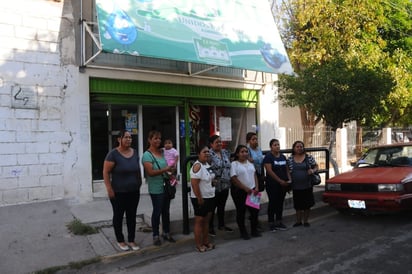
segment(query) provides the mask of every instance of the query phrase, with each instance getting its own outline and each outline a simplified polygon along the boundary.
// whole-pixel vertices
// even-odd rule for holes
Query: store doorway
[[[139,138],[138,133],[138,107],[134,105],[115,105],[96,103],[91,104],[91,140],[92,162],[92,175],[93,181],[103,180],[103,164],[106,154],[112,149],[118,145],[117,138],[120,130],[128,129],[132,134],[132,147],[138,151],[138,142]]]
[[[92,103],[91,108],[91,131],[92,171],[92,177],[94,182],[103,180],[103,164],[106,154],[112,149],[118,145],[117,140],[117,136],[120,130],[126,129],[132,133],[132,147],[137,150],[140,157],[147,148],[147,137],[150,130],[159,130],[162,134],[162,139],[168,138],[173,140],[178,149],[179,143],[177,136],[176,120],[177,121],[176,107],[152,106],[122,105],[117,105],[97,103]]]

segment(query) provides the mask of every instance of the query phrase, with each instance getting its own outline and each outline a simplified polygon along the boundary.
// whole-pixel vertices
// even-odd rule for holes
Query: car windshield
[[[357,167],[366,167],[389,166],[412,166],[412,146],[405,146],[399,145],[401,146],[379,147],[370,149],[358,162]]]

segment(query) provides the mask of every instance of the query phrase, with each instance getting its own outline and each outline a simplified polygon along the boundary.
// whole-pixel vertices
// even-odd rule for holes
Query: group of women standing
[[[256,133],[251,132],[246,135],[247,145],[237,145],[232,162],[230,152],[222,147],[222,141],[218,135],[214,135],[209,138],[209,145],[200,146],[197,152],[198,157],[190,170],[191,191],[190,195],[195,217],[194,233],[197,252],[204,252],[215,247],[213,243],[209,240],[209,236],[216,236],[214,228],[214,213],[217,212],[218,229],[227,232],[234,232],[225,223],[225,206],[230,192],[236,208],[236,219],[241,238],[247,240],[251,237],[260,237],[258,219],[259,209],[245,203],[247,196],[259,196],[259,183],[265,175],[266,189],[269,198],[268,213],[269,230],[274,231],[287,229],[282,220],[283,204],[287,190],[293,189],[293,201],[296,212],[296,222],[293,226],[309,226],[308,218],[310,209],[314,204],[313,191],[309,179],[309,175],[317,171],[318,167],[313,157],[306,154],[303,142],[297,141],[293,144],[291,157],[287,158],[280,152],[279,140],[275,139],[270,140],[270,151],[264,156],[258,145]],[[135,243],[136,213],[140,197],[141,173],[137,151],[131,147],[132,137],[129,131],[121,131],[117,138],[119,145],[108,153],[104,161],[103,176],[106,187],[113,211],[113,225],[118,247],[122,250],[138,250],[139,246]],[[166,161],[161,146],[161,135],[160,131],[152,130],[148,136],[148,148],[143,154],[141,161],[143,165],[153,208],[151,219],[154,245],[161,245],[162,241],[175,242],[170,233],[170,198],[164,192],[164,177],[174,172],[175,166],[169,166]],[[128,235],[126,243],[122,230],[123,217],[125,213]],[[246,211],[250,212],[250,234],[246,227],[245,222]],[[162,237],[160,237],[160,218],[162,222]]]
[[[310,227],[308,220],[310,209],[314,204],[313,189],[309,179],[310,175],[318,170],[318,166],[314,158],[310,155],[306,154],[303,142],[297,141],[293,144],[291,156],[288,158],[280,152],[279,140],[275,139],[270,140],[270,151],[264,155],[258,145],[256,133],[250,132],[246,137],[247,145],[240,145],[236,148],[233,161],[230,161],[230,153],[222,148],[220,137],[214,134],[209,140],[210,145],[199,148],[197,161],[192,167],[190,172],[191,182],[191,199],[195,215],[195,229],[194,229],[196,248],[199,252],[204,252],[215,247],[210,242],[208,236],[215,235],[213,224],[214,211],[217,207],[218,219],[218,229],[228,231],[234,231],[224,225],[224,208],[228,197],[229,187],[236,209],[236,219],[241,238],[247,240],[251,237],[260,237],[258,218],[259,210],[245,203],[247,195],[258,195],[259,190],[259,179],[265,176],[265,186],[268,196],[268,221],[270,231],[283,230],[288,229],[282,221],[284,200],[287,192],[293,190],[293,202],[296,213],[296,221],[293,227],[301,226]],[[250,212],[250,235],[245,224],[246,211]]]

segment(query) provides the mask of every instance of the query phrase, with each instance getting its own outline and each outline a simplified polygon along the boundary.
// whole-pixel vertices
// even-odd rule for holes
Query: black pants
[[[268,197],[269,200],[268,205],[268,222],[272,224],[275,220],[275,215],[276,217],[276,221],[281,221],[283,216],[283,209],[286,192],[284,188],[278,183],[272,182],[266,182],[266,190]]]
[[[110,200],[113,210],[113,217],[112,222],[117,242],[124,242],[125,240],[123,233],[122,227],[124,214],[126,213],[126,220],[128,236],[128,242],[134,242],[135,238],[136,222],[136,216],[137,208],[140,198],[140,192],[136,191],[136,192],[115,192],[115,198],[111,199]]]
[[[241,235],[242,235],[248,232],[247,231],[245,224],[245,220],[246,210],[248,210],[250,214],[251,233],[257,233],[258,218],[259,210],[255,208],[250,207],[245,204],[247,193],[239,188],[232,186],[231,189],[231,193],[236,209],[236,219]]]
[[[214,229],[214,220],[215,210],[217,207],[218,224],[218,228],[224,227],[225,225],[224,217],[225,213],[225,207],[228,197],[229,193],[229,189],[226,189],[215,193],[215,206],[213,209],[209,224],[209,229],[212,230]]]

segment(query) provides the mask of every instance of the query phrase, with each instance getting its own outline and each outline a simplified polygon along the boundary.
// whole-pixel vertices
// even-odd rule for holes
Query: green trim
[[[186,98],[191,104],[202,105],[213,105],[220,106],[256,108],[258,97],[258,90],[209,87],[177,84],[157,83],[136,81],[120,80],[100,78],[90,78],[90,91],[92,100],[106,103],[121,104],[127,103],[151,105],[170,105],[183,106]],[[126,96],[118,96],[120,95],[128,95]]]

